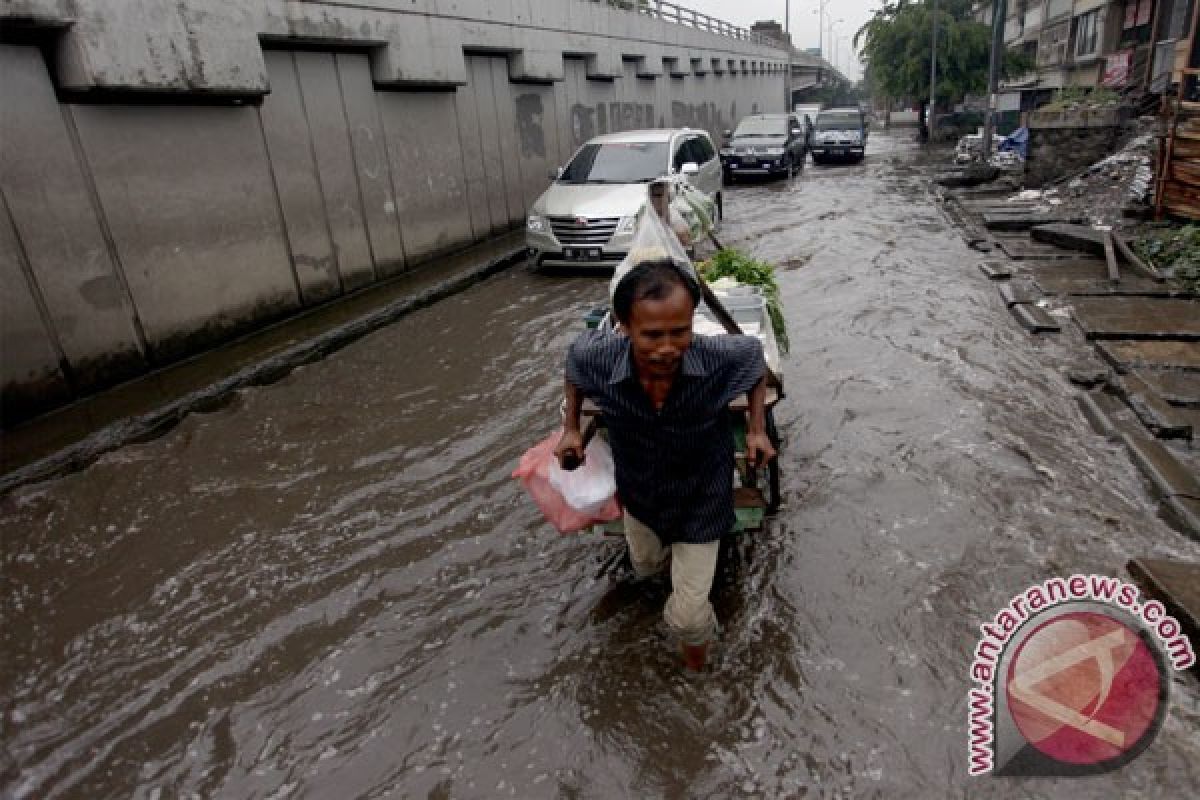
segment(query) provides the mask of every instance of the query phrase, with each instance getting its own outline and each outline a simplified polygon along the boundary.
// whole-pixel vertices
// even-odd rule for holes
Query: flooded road
[[[1200,557],[1200,547],[1165,526],[1123,451],[1090,433],[1056,367],[1074,358],[1065,342],[1032,340],[1017,327],[929,196],[916,150],[900,139],[874,134],[865,165],[808,168],[795,181],[739,186],[728,192],[725,241],[778,263],[793,349],[784,367],[790,396],[779,409],[785,506],[763,535],[743,543],[717,603],[724,635],[708,675],[686,676],[657,629],[664,589],[640,590],[598,573],[614,542],[556,538],[508,475],[522,452],[556,425],[563,353],[588,306],[604,301],[605,280],[540,277],[518,269],[407,318],[271,386],[243,391],[229,408],[191,417],[163,438],[112,453],[82,473],[15,492],[1,500],[0,795],[22,798],[727,797],[1182,797],[1200,783],[1200,696],[1194,678],[1176,680],[1168,723],[1148,752],[1114,776],[1030,782],[967,778],[965,719],[969,659],[981,624],[1032,582],[1077,571],[1113,574],[1133,555]]]

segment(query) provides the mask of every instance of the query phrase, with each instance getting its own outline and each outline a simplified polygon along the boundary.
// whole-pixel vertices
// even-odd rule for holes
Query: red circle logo
[[[1162,679],[1156,658],[1139,635],[1123,623],[1105,614],[1081,611],[1061,615],[1036,628],[1021,644],[1008,668],[1006,690],[1011,717],[1028,743],[1047,756],[1064,764],[1094,765],[1115,759],[1134,749],[1150,731],[1163,702]]]

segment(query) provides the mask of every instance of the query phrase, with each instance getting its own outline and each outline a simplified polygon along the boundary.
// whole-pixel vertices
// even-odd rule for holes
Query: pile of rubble
[[[1064,183],[1058,193],[1066,209],[1077,213],[1094,225],[1119,228],[1124,218],[1146,218],[1152,211],[1152,191],[1154,179],[1154,155],[1155,139],[1150,133],[1132,139],[1119,151],[1086,169]]]
[[[1034,218],[1042,214],[1049,220],[1070,220],[1108,229],[1128,227],[1127,221],[1146,219],[1152,214],[1155,140],[1153,134],[1142,134],[1131,139],[1120,150],[1046,189],[1021,190],[1014,183],[1014,165],[1019,171],[1020,163],[983,165],[977,161],[938,177],[937,182],[945,188],[977,187],[981,190],[995,190],[995,194],[1003,196],[1007,188],[1011,193],[1002,201]]]

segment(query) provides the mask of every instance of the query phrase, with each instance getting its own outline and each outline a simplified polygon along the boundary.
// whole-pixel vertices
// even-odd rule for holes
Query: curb
[[[0,476],[0,497],[21,486],[60,476],[83,469],[105,454],[128,444],[152,440],[166,433],[191,413],[212,411],[227,403],[235,391],[248,387],[269,385],[283,378],[296,368],[319,360],[408,314],[426,307],[462,291],[518,264],[525,259],[526,249],[522,247],[477,267],[473,268],[284,350],[202,389],[170,402],[150,412],[123,419],[93,432],[80,441],[46,457]]]
[[[1170,451],[1156,440],[1134,437],[1125,432],[1120,438],[1130,452],[1134,460],[1153,486],[1160,497],[1164,499],[1179,496],[1200,500],[1200,488],[1185,466],[1178,461]],[[1172,471],[1176,476],[1173,480]]]
[[[1008,306],[1012,314],[1025,329],[1034,334],[1045,333],[1059,333],[1062,329],[1061,325],[1043,309],[1036,305],[1020,304]]]
[[[1177,460],[1169,450],[1156,440],[1142,438],[1120,430],[1093,393],[1081,393],[1075,397],[1082,413],[1096,433],[1110,441],[1121,442],[1133,463],[1151,486],[1152,492],[1160,501],[1160,508],[1183,534],[1200,542],[1200,487],[1185,466]]]
[[[1194,512],[1185,504],[1180,502],[1179,498],[1173,497],[1163,501],[1164,505],[1173,519],[1177,522],[1184,532],[1196,541],[1200,541],[1200,515]]]
[[[1108,414],[1100,405],[1092,393],[1081,393],[1076,396],[1077,403],[1088,422],[1096,433],[1111,441],[1119,440],[1120,432],[1113,424]]]

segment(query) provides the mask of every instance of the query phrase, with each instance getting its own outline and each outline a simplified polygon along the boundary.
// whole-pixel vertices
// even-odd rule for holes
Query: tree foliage
[[[933,20],[931,0],[888,0],[855,35],[854,42],[868,65],[873,89],[894,98],[927,99],[929,94]],[[939,0],[937,19],[938,47],[937,101],[940,107],[961,100],[966,94],[986,92],[989,68],[991,37],[991,27],[973,20],[971,0]],[[1023,54],[1009,51],[1006,55],[1004,70],[1006,76],[1023,73],[1033,66]]]

